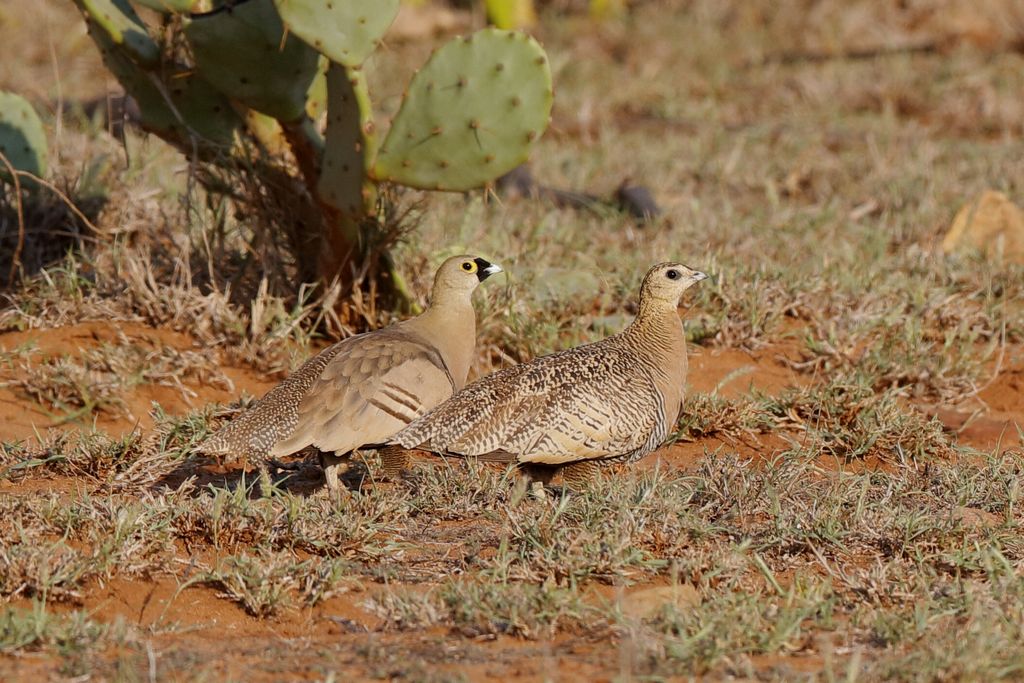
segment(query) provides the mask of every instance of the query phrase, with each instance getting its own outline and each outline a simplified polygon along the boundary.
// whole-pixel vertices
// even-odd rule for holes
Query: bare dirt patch
[[[954,406],[937,406],[926,409],[940,420],[946,428],[956,435],[958,442],[984,452],[1009,449],[1021,446],[1024,429],[1024,348],[1012,347],[1006,351],[1004,362],[991,367],[989,378],[972,397]]]
[[[65,327],[0,334],[0,352],[9,359],[0,369],[0,382],[7,382],[0,390],[0,418],[4,423],[4,438],[8,440],[31,439],[51,428],[96,428],[118,437],[136,429],[146,430],[153,426],[151,412],[155,403],[169,414],[181,414],[209,403],[229,403],[244,395],[260,396],[273,386],[277,378],[265,376],[248,368],[216,366],[231,383],[217,386],[186,377],[179,384],[169,377],[167,383],[156,384],[144,382],[123,387],[116,406],[103,407],[81,414],[52,405],[40,404],[9,384],[27,364],[37,366],[53,359],[79,360],[87,351],[115,347],[121,350],[132,347],[144,355],[165,350],[189,351],[202,348],[200,343],[184,333],[120,321],[85,322]]]

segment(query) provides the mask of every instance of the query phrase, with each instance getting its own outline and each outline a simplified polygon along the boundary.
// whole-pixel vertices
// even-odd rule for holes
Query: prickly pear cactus
[[[372,205],[372,189],[367,181],[366,171],[374,152],[374,142],[372,112],[363,74],[358,70],[345,68],[336,64],[330,67],[327,77],[328,99],[328,114],[324,149],[317,192],[326,203],[351,216],[359,216],[365,213],[367,205]]]
[[[374,0],[370,2],[363,0],[273,0],[287,29],[336,63],[351,67],[359,66],[376,47],[384,33],[397,14],[400,0]]]
[[[525,161],[532,146],[548,126],[553,95],[550,68],[544,51],[536,41],[522,33],[487,28],[465,38],[457,39],[437,50],[409,84],[402,105],[379,152],[372,171],[373,177],[423,189],[463,191],[484,185]]]
[[[73,0],[84,12],[89,30],[108,67],[139,106],[142,127],[207,163],[268,174],[256,180],[269,192],[298,192],[303,214],[292,246],[304,277],[315,272],[325,284],[340,275],[346,285],[354,285],[352,262],[363,259],[369,270],[389,273],[382,281],[401,300],[411,300],[387,253],[367,249],[375,240],[374,214],[381,180],[426,189],[464,191],[484,185],[523,162],[548,124],[552,100],[551,73],[544,50],[527,35],[490,28],[454,41],[437,51],[411,82],[383,146],[377,151],[370,101],[359,65],[366,59],[396,15],[400,0],[133,0],[165,14],[148,29],[126,0]],[[326,113],[326,132],[322,136],[317,125]]]
[[[45,175],[47,160],[47,147],[45,134],[42,123],[32,106],[21,96],[6,92],[0,92],[0,150],[14,169],[31,173],[37,176]],[[5,164],[0,163],[0,179],[10,182],[12,180]],[[22,185],[30,184],[22,179]]]
[[[139,65],[154,66],[159,62],[160,50],[149,34],[146,26],[126,0],[74,0],[91,24],[104,32],[111,42],[123,48]]]
[[[249,0],[233,6],[225,5],[209,13],[194,16],[185,27],[185,34],[192,48],[199,74],[230,98],[256,110],[285,122],[298,121],[304,114],[307,92],[318,71],[318,53],[296,37],[288,35],[271,0]]]

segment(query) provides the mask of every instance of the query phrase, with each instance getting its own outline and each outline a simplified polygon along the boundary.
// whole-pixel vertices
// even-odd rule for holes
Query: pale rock
[[[699,607],[702,598],[696,588],[688,584],[679,585],[665,586],[638,590],[627,595],[621,600],[621,610],[623,615],[628,618],[640,620],[654,618],[661,614],[665,607],[673,607],[677,612]]]
[[[1001,518],[997,515],[991,512],[982,509],[970,507],[960,506],[955,509],[954,516],[960,520],[964,527],[974,529],[978,529],[988,527],[999,526],[1002,522]]]
[[[951,228],[942,242],[942,249],[946,253],[968,249],[975,249],[991,257],[1001,257],[1009,261],[1024,264],[1024,212],[1003,193],[989,190],[981,194],[978,198],[962,207],[955,217]]]

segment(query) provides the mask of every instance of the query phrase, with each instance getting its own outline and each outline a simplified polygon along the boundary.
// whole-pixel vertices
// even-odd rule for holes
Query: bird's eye
[[[478,266],[473,262],[468,261],[462,263],[461,267],[464,271],[468,273],[472,273],[476,271]]]
[[[679,270],[671,269],[666,272],[666,277],[671,280],[677,280],[680,276]]]

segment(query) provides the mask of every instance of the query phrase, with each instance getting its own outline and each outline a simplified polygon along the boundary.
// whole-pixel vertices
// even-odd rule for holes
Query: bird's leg
[[[547,465],[533,464],[523,464],[521,467],[523,471],[530,483],[530,490],[532,495],[539,500],[546,500],[545,486],[549,485],[558,468]]]
[[[596,460],[585,460],[570,463],[565,465],[560,468],[563,484],[567,489],[575,491],[581,489],[596,478],[600,470],[600,463]]]
[[[350,463],[350,459],[347,454],[339,456],[332,452],[319,451],[318,455],[321,467],[324,473],[327,488],[329,493],[333,495],[338,495],[343,492],[344,488],[341,483],[340,478],[348,469]]]
[[[407,450],[398,445],[386,445],[378,451],[382,466],[382,470],[384,474],[389,480],[394,481],[402,479],[408,472],[411,466],[411,459]]]

